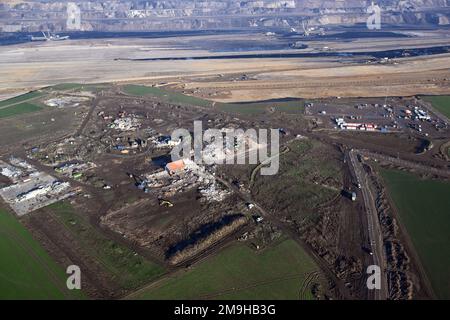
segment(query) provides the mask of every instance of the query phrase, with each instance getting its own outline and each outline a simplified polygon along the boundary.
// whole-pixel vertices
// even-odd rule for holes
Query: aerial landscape
[[[0,300],[449,300],[450,294],[450,0],[375,1],[281,0],[116,0],[0,0],[0,286]]]

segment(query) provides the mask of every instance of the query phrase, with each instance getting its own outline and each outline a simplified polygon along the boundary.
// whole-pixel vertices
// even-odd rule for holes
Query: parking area
[[[392,97],[384,98],[360,99],[343,99],[339,98],[319,100],[311,103],[306,104],[305,111],[306,115],[318,118],[322,128],[351,131],[381,132],[385,133],[406,132],[425,137],[437,135],[449,129],[448,125],[431,111],[427,107],[426,103],[417,97],[406,98]]]

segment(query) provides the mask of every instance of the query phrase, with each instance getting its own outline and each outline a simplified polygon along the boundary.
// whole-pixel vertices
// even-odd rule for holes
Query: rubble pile
[[[229,191],[218,188],[216,183],[215,181],[205,186],[199,187],[199,191],[206,201],[214,201],[219,202],[224,200],[230,193]]]
[[[0,173],[10,174],[13,178],[10,185],[0,189],[0,195],[6,203],[8,203],[15,212],[20,216],[22,216],[38,209],[44,207],[73,195],[75,192],[70,186],[69,182],[62,182],[51,176],[43,172],[38,171],[26,162],[19,159],[12,159],[12,162],[26,170],[21,170],[14,166],[0,161]]]
[[[214,175],[205,169],[207,168],[197,165],[193,160],[183,159],[184,168],[177,172],[169,172],[168,170],[160,171],[146,175],[145,178],[146,186],[153,192],[163,197],[171,197],[181,192],[185,192],[197,188],[200,193],[206,201],[223,201],[230,193],[230,192],[219,187],[216,182]]]
[[[140,120],[134,117],[125,117],[123,118],[115,119],[110,126],[110,128],[123,131],[132,131],[136,130],[140,128],[141,124]]]
[[[17,168],[2,161],[0,161],[0,174],[7,177],[8,178],[14,182],[16,182],[18,179],[23,173],[20,169]]]
[[[69,96],[64,96],[62,97],[52,98],[46,101],[45,102],[46,105],[52,107],[62,108],[67,107],[77,107],[81,105],[81,103],[89,101],[90,99],[89,97]]]

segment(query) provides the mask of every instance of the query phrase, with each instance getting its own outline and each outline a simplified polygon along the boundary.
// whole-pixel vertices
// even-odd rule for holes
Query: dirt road
[[[430,166],[426,166],[418,163],[390,156],[372,152],[365,150],[358,150],[358,153],[366,157],[374,159],[378,161],[387,162],[399,166],[409,168],[428,174],[434,174],[438,176],[450,178],[450,170],[446,170],[442,169],[434,168]]]

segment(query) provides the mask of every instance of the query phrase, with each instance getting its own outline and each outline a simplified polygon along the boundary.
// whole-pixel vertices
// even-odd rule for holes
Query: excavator
[[[135,181],[135,186],[140,190],[144,191],[145,193],[149,193],[150,189],[148,187],[148,180],[142,178],[132,173],[128,173],[129,177]]]

